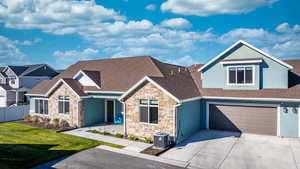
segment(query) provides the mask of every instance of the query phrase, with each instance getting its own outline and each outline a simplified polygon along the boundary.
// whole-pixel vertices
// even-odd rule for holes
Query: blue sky
[[[0,0],[0,53],[1,65],[18,65],[23,64],[46,63],[58,69],[62,69],[79,60],[134,56],[141,55],[149,55],[166,62],[183,65],[189,65],[197,63],[204,63],[228,47],[236,41],[242,39],[278,58],[285,59],[300,59],[300,0],[220,0],[216,1],[208,0],[114,0],[80,1],[52,0]]]

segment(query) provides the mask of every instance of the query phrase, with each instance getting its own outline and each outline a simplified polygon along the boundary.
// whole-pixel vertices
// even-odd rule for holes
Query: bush
[[[54,128],[59,128],[59,119],[56,118],[51,120],[51,124],[52,124]]]
[[[97,134],[100,132],[96,130],[89,130],[87,131],[93,133]]]
[[[115,137],[119,138],[123,138],[123,134],[117,133],[116,132]]]
[[[146,138],[142,141],[145,143],[153,144],[151,143],[153,143],[152,139],[148,138]]]
[[[65,120],[60,120],[59,123],[59,127],[62,128],[66,128],[70,127],[69,123]]]
[[[30,115],[26,115],[24,118],[24,121],[27,122],[31,122],[31,116]]]
[[[49,121],[44,123],[45,128],[50,129],[54,128],[54,127]]]
[[[105,131],[100,134],[107,135],[111,135],[111,133]]]
[[[46,121],[43,119],[46,119],[42,117],[38,117],[38,123],[44,123]]]
[[[128,139],[132,141],[137,141],[139,139],[135,136],[129,136]]]
[[[39,116],[35,115],[33,116],[31,116],[30,119],[31,122],[36,123],[39,121]]]

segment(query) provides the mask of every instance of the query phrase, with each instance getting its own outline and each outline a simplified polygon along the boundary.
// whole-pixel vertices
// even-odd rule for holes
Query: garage
[[[247,133],[263,134],[268,135],[277,135],[277,107],[245,106],[230,105],[218,104],[208,104],[209,108],[209,129],[222,130],[235,131]]]

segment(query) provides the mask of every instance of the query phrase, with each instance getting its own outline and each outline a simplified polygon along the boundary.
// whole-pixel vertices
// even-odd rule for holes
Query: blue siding
[[[293,107],[299,108],[298,107],[298,105],[288,104],[282,104],[280,110],[280,121],[281,125],[280,132],[281,136],[294,137],[299,137],[298,134],[298,122],[299,124],[298,118],[299,120],[298,116],[299,116],[298,112],[296,113],[293,112]],[[283,111],[284,107],[287,108],[288,111],[286,112]]]
[[[200,100],[194,100],[196,101],[187,102],[182,104],[181,106],[177,107],[177,141],[181,141],[186,138],[199,131],[201,123],[200,116]]]
[[[288,68],[261,54],[251,49],[244,45],[239,45],[213,63],[209,66],[203,70],[203,78],[202,82],[204,88],[214,88],[235,89],[251,89],[274,88],[288,88]],[[230,86],[227,86],[227,77],[226,66],[219,63],[222,59],[233,59],[256,58],[263,58],[263,63],[256,64],[255,69],[256,73],[255,86],[238,86],[234,87]],[[276,83],[274,83],[274,77],[276,77]]]
[[[105,121],[105,103],[104,99],[100,99],[91,98],[87,99],[84,99],[84,106],[85,112],[84,116],[85,126],[87,126],[102,123]]]

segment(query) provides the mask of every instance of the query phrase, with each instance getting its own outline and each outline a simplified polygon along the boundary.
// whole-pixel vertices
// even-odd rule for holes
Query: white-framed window
[[[70,110],[70,101],[69,96],[59,96],[58,99],[58,105],[59,113],[64,114],[69,114]]]
[[[47,115],[48,113],[48,100],[42,99],[35,99],[35,113],[43,114]]]
[[[230,85],[254,85],[255,73],[255,68],[252,64],[251,66],[228,66],[227,69],[227,84]]]
[[[139,104],[140,122],[146,123],[157,124],[158,124],[158,100],[150,99],[141,99],[139,100]]]

